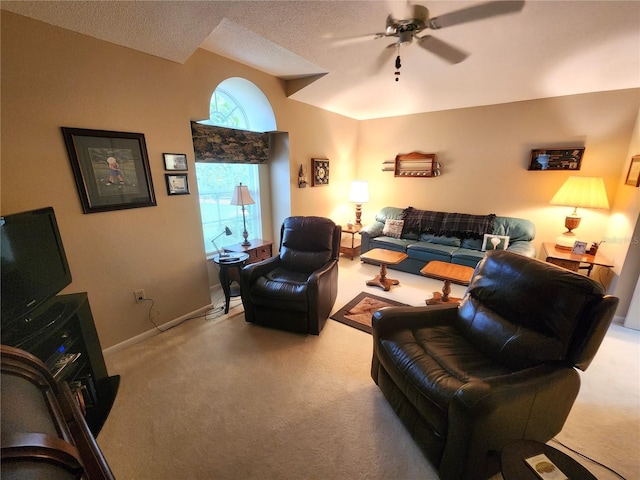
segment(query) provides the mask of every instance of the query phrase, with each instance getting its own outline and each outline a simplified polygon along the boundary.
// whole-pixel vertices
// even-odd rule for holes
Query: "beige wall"
[[[572,96],[365,121],[361,122],[358,157],[357,176],[369,178],[371,185],[371,203],[364,206],[363,223],[369,223],[379,208],[388,205],[478,214],[495,213],[499,215],[529,218],[537,227],[536,244],[538,251],[542,241],[552,241],[563,231],[564,217],[571,212],[570,208],[549,205],[549,201],[568,176],[575,174],[586,176],[603,176],[612,211],[580,209],[583,219],[576,232],[579,238],[588,242],[606,240],[603,250],[615,263],[615,277],[620,276],[640,207],[637,189],[623,185],[629,164],[631,152],[640,153],[637,143],[632,146],[632,137],[637,138],[640,90],[634,89]],[[415,150],[435,154],[442,165],[442,176],[434,178],[394,178],[393,172],[381,172],[381,162],[393,159],[399,153],[407,153]],[[580,172],[550,171],[527,171],[531,148],[582,146],[586,148]],[[614,229],[611,225],[615,220],[618,224]]]
[[[354,151],[358,122],[286,99],[282,81],[199,49],[183,66],[2,11],[2,118],[1,213],[8,214],[50,205],[55,208],[74,280],[64,293],[87,291],[103,348],[110,347],[154,328],[148,320],[149,303],[135,304],[132,290],[143,288],[147,296],[155,300],[154,321],[160,325],[210,305],[209,282],[203,245],[189,120],[207,118],[210,97],[218,82],[235,75],[251,80],[265,93],[272,105],[279,129],[288,131],[297,141],[291,141],[290,153],[296,165],[317,155],[335,159],[340,171],[352,167],[338,164],[338,152],[343,148]],[[158,206],[83,215],[60,126],[144,133],[146,142]],[[290,179],[278,178],[278,185],[290,183],[292,214],[328,213],[340,182],[324,189],[306,190],[309,201],[297,192],[297,166],[292,164]],[[164,181],[163,152],[184,152],[188,155],[191,195],[167,197]],[[281,187],[279,194],[289,191]]]
[[[158,325],[192,313],[209,304],[209,284],[201,232],[189,121],[208,117],[208,101],[217,83],[233,75],[249,79],[265,93],[275,112],[278,131],[282,131],[280,154],[288,148],[289,164],[284,154],[270,169],[272,215],[265,232],[273,231],[275,243],[281,219],[290,214],[328,216],[341,223],[353,219],[353,205],[346,200],[351,179],[360,178],[370,180],[372,201],[364,206],[363,222],[370,222],[376,210],[388,204],[474,213],[494,213],[531,218],[538,228],[538,241],[553,239],[561,230],[566,209],[547,204],[568,173],[526,171],[530,148],[582,144],[587,147],[581,175],[604,175],[611,203],[618,197],[623,169],[626,173],[632,133],[639,112],[638,90],[595,94],[359,122],[286,99],[283,81],[199,49],[183,66],[4,12],[2,16],[2,173],[1,212],[5,214],[52,205],[57,213],[74,280],[65,292],[88,291],[103,349],[149,331],[148,304],[135,305],[132,292],[141,287],[156,303]],[[87,215],[82,212],[60,130],[61,126],[145,133],[158,206]],[[413,150],[436,153],[443,164],[443,176],[435,179],[394,179],[391,173],[380,171],[382,161]],[[167,197],[164,183],[162,152],[187,152],[191,196]],[[298,189],[297,176],[300,163],[309,167],[312,156],[330,159],[330,186]],[[600,238],[609,214],[585,211],[579,233],[590,241]],[[638,189],[615,207],[628,218]],[[618,274],[627,249],[614,252]]]

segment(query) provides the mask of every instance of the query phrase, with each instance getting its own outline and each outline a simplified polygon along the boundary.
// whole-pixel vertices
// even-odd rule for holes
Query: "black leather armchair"
[[[295,216],[287,218],[282,225],[279,255],[263,261],[245,266],[241,273],[241,292],[246,321],[270,327],[301,333],[305,333],[318,335],[324,326],[337,297],[338,281],[338,262],[341,228],[328,218]]]
[[[546,442],[561,430],[579,391],[580,381],[576,368],[584,371],[593,359],[610,324],[618,303],[617,297],[605,296],[600,285],[586,277],[537,260],[504,251],[491,251],[479,264],[460,306],[390,307],[376,312],[372,320],[374,349],[372,367],[372,377],[425,454],[438,469],[442,480],[485,479],[496,472],[497,463],[493,461],[504,445],[515,439],[528,439]]]

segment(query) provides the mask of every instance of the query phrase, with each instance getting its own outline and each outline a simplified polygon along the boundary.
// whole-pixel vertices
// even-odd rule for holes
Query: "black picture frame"
[[[167,194],[171,196],[176,195],[185,195],[190,194],[188,182],[188,178],[187,174],[165,174],[165,181],[167,190]]]
[[[63,136],[73,172],[76,185],[84,214],[95,213],[133,208],[156,206],[156,200],[150,170],[144,134],[78,128],[62,127]]]
[[[312,186],[324,186],[329,184],[329,160],[322,158],[311,158],[312,170]]]
[[[163,153],[164,164],[165,170],[170,171],[187,171],[188,169],[187,158],[186,154],[172,153]]]
[[[570,148],[550,148],[532,149],[531,152],[528,170],[533,171],[551,171],[564,170],[575,171],[580,170],[582,158],[584,154],[585,147],[572,147]]]

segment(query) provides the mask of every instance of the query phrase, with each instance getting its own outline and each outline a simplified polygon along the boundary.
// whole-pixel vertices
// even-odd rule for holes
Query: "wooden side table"
[[[240,287],[240,272],[242,268],[249,260],[249,255],[246,253],[233,253],[226,257],[222,257],[219,255],[214,255],[214,262],[220,267],[220,281],[225,297],[225,309],[224,313],[227,314],[229,310],[230,297],[235,297],[240,296],[241,292]]]
[[[451,287],[452,282],[458,284],[465,285],[469,285],[474,272],[473,268],[466,266],[439,261],[429,261],[420,271],[421,274],[428,277],[444,281],[442,292],[434,292],[433,297],[426,300],[426,304],[430,305],[442,303],[459,303],[462,299],[455,297],[450,297]]]
[[[244,253],[248,254],[248,258],[245,264],[250,264],[258,262],[273,256],[272,245],[273,247],[273,242],[260,239],[252,239],[249,246],[244,246],[240,243],[235,244],[223,247],[224,252],[235,253]]]
[[[387,265],[394,265],[399,263],[408,257],[406,253],[377,248],[368,251],[361,255],[361,258],[367,260],[375,262],[380,264],[380,273],[373,279],[366,282],[366,286],[377,286],[381,288],[385,291],[388,291],[392,285],[398,285],[399,281],[395,279],[386,278]]]
[[[576,272],[582,269],[587,271],[587,276],[589,276],[595,265],[603,266],[608,268],[613,267],[613,263],[602,254],[598,252],[594,255],[585,254],[581,255],[574,254],[569,251],[556,248],[554,243],[548,242],[543,242],[539,258],[545,261]]]
[[[350,256],[352,261],[355,255],[360,255],[361,247],[361,243],[355,240],[355,234],[359,232],[362,226],[355,226],[350,227],[341,227],[342,234],[346,234],[347,238],[341,242],[340,247],[340,252]],[[350,234],[350,243],[348,237]]]

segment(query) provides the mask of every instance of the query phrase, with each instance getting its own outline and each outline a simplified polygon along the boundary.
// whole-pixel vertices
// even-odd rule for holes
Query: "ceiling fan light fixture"
[[[399,34],[398,38],[399,38],[398,42],[400,46],[404,46],[408,45],[412,43],[413,36],[412,32],[408,31],[401,31],[403,32],[399,32]]]

